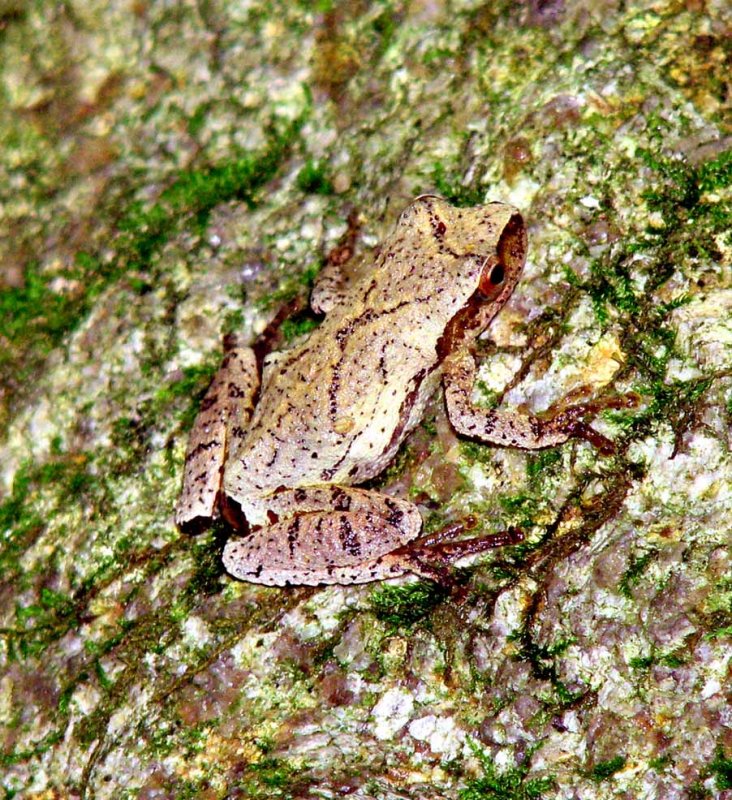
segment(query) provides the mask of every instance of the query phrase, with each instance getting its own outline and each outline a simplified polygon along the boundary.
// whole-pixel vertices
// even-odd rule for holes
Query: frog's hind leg
[[[458,433],[494,444],[529,449],[537,449],[558,445],[573,437],[584,438],[604,454],[614,453],[614,443],[587,425],[586,420],[595,416],[604,409],[633,407],[638,400],[633,394],[572,405],[539,417],[506,410],[478,408],[470,400],[476,376],[475,360],[469,350],[463,349],[448,356],[443,363],[445,395],[448,415],[453,426]]]
[[[523,533],[514,529],[501,533],[454,541],[455,537],[470,529],[476,521],[468,519],[420,537],[422,519],[417,508],[409,502],[370,491],[351,487],[321,486],[282,491],[266,500],[270,524],[253,530],[249,536],[229,541],[224,549],[223,562],[228,572],[241,580],[268,585],[356,584],[397,577],[407,573],[414,573],[446,585],[453,585],[447,566],[461,558],[493,548],[522,541]]]
[[[229,541],[224,549],[223,562],[228,572],[242,580],[269,585],[353,584],[400,576],[412,568],[401,559],[391,558],[390,554],[419,535],[422,523],[418,509],[409,502],[368,491],[349,487],[324,486],[284,491],[267,500],[270,525],[253,529],[249,536]]]
[[[225,340],[225,357],[204,398],[190,435],[184,470],[183,487],[175,512],[175,521],[179,527],[194,531],[203,527],[219,516],[219,498],[228,443],[232,437],[242,435],[251,416],[260,383],[259,371],[255,354],[251,348],[238,346],[233,338]]]

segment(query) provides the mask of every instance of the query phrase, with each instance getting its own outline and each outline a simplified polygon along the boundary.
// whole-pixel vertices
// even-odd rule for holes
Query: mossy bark
[[[732,256],[729,10],[723,2],[595,3],[353,2],[48,3],[0,1],[0,696],[2,785],[8,797],[221,797],[504,798],[717,797],[732,788],[728,690],[732,608],[728,549],[732,514]],[[618,446],[610,458],[577,441],[536,455],[459,441],[447,424],[440,396],[379,485],[418,501],[431,528],[471,512],[488,532],[516,524],[528,534],[523,545],[464,564],[458,597],[424,583],[280,590],[237,583],[221,570],[222,526],[196,538],[180,534],[172,523],[188,429],[230,329],[253,339],[283,300],[306,291],[326,254],[359,218],[358,255],[367,258],[408,200],[429,191],[466,206],[497,198],[521,207],[530,227],[530,254],[523,280],[482,344],[479,400],[542,410],[570,395],[638,393],[641,404],[595,422]],[[313,320],[294,320],[288,335],[301,335]]]

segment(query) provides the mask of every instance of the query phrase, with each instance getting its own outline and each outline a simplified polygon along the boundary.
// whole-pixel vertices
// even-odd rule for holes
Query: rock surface
[[[730,521],[732,517],[732,258],[729,4],[713,0],[642,2],[248,2],[9,2],[0,2],[0,777],[7,797],[151,798],[619,798],[732,797]],[[497,198],[522,207],[530,228],[529,263],[517,291],[484,340],[480,388],[484,400],[542,410],[573,392],[640,394],[638,408],[607,414],[595,424],[618,445],[609,459],[576,442],[535,455],[460,442],[446,423],[440,397],[379,485],[418,500],[430,526],[472,512],[489,531],[517,524],[529,534],[523,545],[465,563],[459,599],[412,579],[389,585],[278,590],[237,583],[221,570],[222,527],[195,538],[178,533],[172,521],[188,428],[221,353],[221,334],[234,329],[252,339],[284,298],[300,294],[358,214],[358,253],[367,257],[412,196],[433,191],[465,206]]]

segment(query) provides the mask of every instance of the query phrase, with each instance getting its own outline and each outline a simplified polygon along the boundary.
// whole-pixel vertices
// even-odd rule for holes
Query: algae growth
[[[732,619],[729,580],[732,390],[731,151],[726,10],[722,4],[436,3],[207,3],[175,8],[156,2],[132,6],[19,3],[0,8],[0,562],[0,690],[2,785],[7,796],[146,797],[497,797],[716,797],[729,790],[728,675]],[[543,411],[564,398],[636,393],[638,406],[604,414],[595,424],[617,444],[609,459],[576,442],[533,455],[458,440],[446,421],[439,396],[378,486],[418,501],[430,529],[471,513],[485,532],[521,525],[524,543],[461,565],[459,599],[422,582],[343,588],[274,590],[237,583],[223,573],[219,553],[228,533],[221,525],[197,539],[180,535],[172,523],[187,433],[229,330],[252,340],[283,300],[302,295],[358,215],[357,254],[368,259],[406,202],[422,192],[436,192],[463,206],[500,198],[523,209],[532,245],[522,284],[480,345],[480,401]],[[306,334],[316,320],[304,313],[284,332],[288,341]]]

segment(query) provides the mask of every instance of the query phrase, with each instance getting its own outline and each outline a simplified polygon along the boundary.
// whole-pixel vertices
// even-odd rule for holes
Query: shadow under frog
[[[560,444],[571,437],[584,437],[603,452],[612,452],[612,444],[585,423],[602,408],[630,404],[624,397],[570,406],[551,416],[539,418],[499,409],[485,410],[470,402],[477,367],[470,346],[508,300],[521,274],[528,243],[523,219],[516,209],[501,202],[461,209],[430,195],[419,197],[403,211],[393,232],[384,240],[371,270],[347,287],[332,264],[323,271],[310,299],[312,308],[326,317],[304,342],[286,351],[268,353],[260,370],[255,349],[229,342],[222,366],[206,394],[190,437],[182,493],[176,509],[177,525],[194,529],[220,515],[248,534],[228,541],[222,558],[227,571],[241,580],[270,585],[359,583],[395,577],[409,572],[442,582],[448,581],[447,564],[467,554],[522,540],[518,530],[448,542],[466,527],[460,524],[421,538],[422,518],[414,503],[356,486],[380,474],[391,461],[406,436],[419,423],[428,400],[442,381],[449,418],[457,433],[497,445],[534,449]]]

